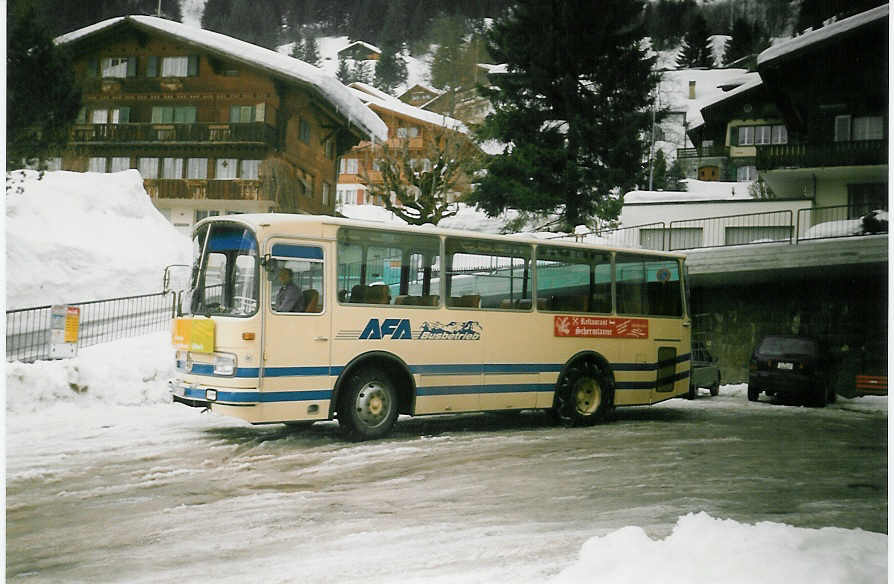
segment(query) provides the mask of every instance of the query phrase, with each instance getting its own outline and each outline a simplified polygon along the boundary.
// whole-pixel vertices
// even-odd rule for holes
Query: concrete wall
[[[692,290],[692,305],[695,318],[694,334],[705,338],[720,367],[723,383],[746,383],[748,376],[748,363],[751,351],[757,342],[766,334],[808,334],[817,337],[828,345],[838,394],[853,395],[853,376],[859,369],[870,373],[886,362],[888,317],[887,310],[887,275],[885,267],[859,277],[846,277],[835,280],[820,278],[697,288]]]

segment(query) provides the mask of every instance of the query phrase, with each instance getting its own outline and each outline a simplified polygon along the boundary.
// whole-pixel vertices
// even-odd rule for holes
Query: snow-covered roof
[[[338,53],[340,53],[355,46],[360,46],[368,49],[373,52],[381,54],[381,49],[369,43],[362,41],[354,41],[349,44],[345,47],[339,50]]]
[[[138,28],[168,37],[226,57],[234,61],[268,72],[283,80],[312,88],[332,105],[339,114],[369,137],[379,141],[387,140],[388,129],[383,121],[332,75],[314,66],[286,55],[218,33],[151,16],[133,15],[108,19],[60,36],[55,39],[57,45],[72,43],[126,22]]]
[[[751,73],[747,81],[735,88],[720,94],[714,96],[702,102],[701,110],[703,111],[708,108],[736,96],[749,91],[762,85],[763,81],[757,73]]]
[[[867,11],[827,25],[819,29],[808,32],[800,36],[784,41],[772,46],[760,53],[757,61],[759,66],[784,56],[801,50],[805,48],[838,35],[861,27],[869,23],[888,17],[889,11],[888,3]]]
[[[348,86],[360,100],[370,106],[374,106],[433,125],[444,127],[448,129],[468,134],[469,130],[462,121],[437,113],[412,106],[365,83],[355,82]]]

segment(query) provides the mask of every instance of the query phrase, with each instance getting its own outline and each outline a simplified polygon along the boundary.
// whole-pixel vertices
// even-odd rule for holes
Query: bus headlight
[[[214,375],[229,376],[234,376],[236,369],[236,356],[231,354],[215,354],[213,365],[213,371]]]

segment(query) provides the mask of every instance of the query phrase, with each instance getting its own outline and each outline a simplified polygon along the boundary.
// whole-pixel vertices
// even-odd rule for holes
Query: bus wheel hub
[[[597,410],[600,404],[601,392],[598,384],[594,379],[588,378],[579,380],[574,393],[575,405],[578,412],[582,414],[592,414]]]

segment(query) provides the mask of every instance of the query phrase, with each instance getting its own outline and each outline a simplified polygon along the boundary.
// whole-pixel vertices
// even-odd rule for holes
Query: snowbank
[[[7,413],[33,413],[61,403],[70,403],[85,407],[114,405],[131,406],[166,403],[171,401],[167,380],[175,376],[174,351],[171,346],[169,332],[160,332],[148,335],[82,348],[77,357],[65,360],[39,361],[32,363],[12,362],[7,364],[6,377]]]
[[[839,528],[806,529],[767,521],[751,525],[713,518],[703,512],[680,517],[670,536],[662,540],[653,540],[639,527],[626,527],[602,537],[591,538],[582,546],[578,561],[551,580],[551,584],[568,584],[602,582],[617,584],[659,581],[663,584],[730,583],[790,584],[795,583],[866,584],[886,581],[887,572],[887,535]]]
[[[7,309],[71,302],[77,302],[161,291],[164,266],[176,263],[190,263],[191,244],[188,238],[178,232],[155,208],[144,190],[140,174],[135,169],[111,174],[58,171],[45,173],[41,180],[35,171],[17,171],[7,175],[6,223]]]

